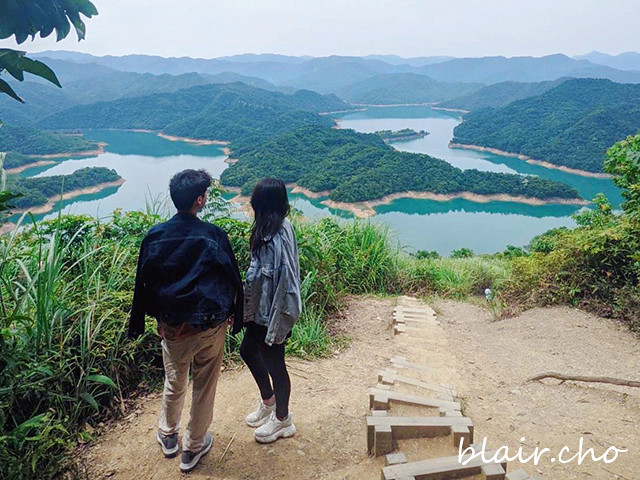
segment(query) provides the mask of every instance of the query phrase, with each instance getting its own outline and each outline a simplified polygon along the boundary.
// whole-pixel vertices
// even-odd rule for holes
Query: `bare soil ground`
[[[351,299],[336,328],[349,334],[352,342],[329,358],[310,362],[293,359],[287,360],[293,384],[291,406],[298,434],[265,447],[254,442],[252,430],[244,424],[244,416],[254,408],[259,393],[247,368],[226,369],[220,379],[211,429],[214,439],[212,450],[188,476],[193,479],[378,479],[384,459],[367,456],[365,418],[369,411],[368,389],[376,384],[378,371],[391,367],[389,359],[396,354],[436,369],[428,373],[402,369],[398,373],[426,381],[452,384],[462,398],[464,414],[474,420],[476,442],[486,436],[492,448],[508,445],[512,454],[522,444],[525,455],[538,446],[556,452],[566,444],[574,455],[582,435],[585,449],[593,446],[599,456],[610,446],[630,449],[611,464],[584,461],[582,465],[553,463],[546,454],[538,465],[510,462],[509,469],[521,468],[550,480],[607,479],[640,480],[640,389],[547,380],[541,382],[523,383],[528,377],[549,369],[567,373],[614,376],[637,380],[640,364],[640,341],[624,328],[574,309],[560,308],[534,309],[514,319],[493,322],[488,311],[468,303],[441,301],[432,303],[442,327],[392,336],[391,324],[392,311],[398,300],[363,297]],[[179,478],[179,458],[164,459],[154,437],[161,406],[160,394],[152,394],[139,401],[128,419],[108,428],[93,445],[78,454],[78,460],[90,479],[145,480]],[[401,440],[398,446],[410,461],[456,454],[448,438]],[[391,404],[390,415],[438,415],[430,409]],[[391,389],[425,396],[425,392],[397,383]],[[191,397],[186,398],[184,423]]]
[[[619,479],[624,480],[640,480],[640,389],[592,383],[568,382],[562,383],[553,379],[527,383],[526,379],[547,370],[571,374],[619,377],[630,380],[640,380],[640,341],[624,326],[572,308],[538,308],[525,312],[518,317],[494,322],[488,311],[468,303],[439,301],[432,304],[447,334],[449,344],[455,351],[459,376],[458,393],[462,396],[465,414],[473,419],[476,431],[475,442],[486,436],[494,448],[506,445],[513,455],[521,445],[526,458],[538,447],[551,449],[551,454],[542,456],[538,465],[510,462],[509,469],[520,468],[549,480]],[[569,459],[578,452],[581,436],[584,440],[583,452],[592,447],[598,457],[611,446],[628,449],[613,463],[593,462],[589,455],[580,466],[576,461],[565,464],[550,461],[565,445],[571,451],[562,457]]]

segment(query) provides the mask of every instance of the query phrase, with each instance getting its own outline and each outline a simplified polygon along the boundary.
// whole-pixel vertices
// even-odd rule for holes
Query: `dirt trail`
[[[195,479],[362,479],[379,478],[384,459],[367,457],[365,417],[369,412],[368,389],[376,384],[378,371],[391,368],[389,358],[399,355],[436,369],[429,374],[403,369],[398,373],[426,381],[452,384],[462,399],[464,413],[475,421],[476,441],[486,436],[493,448],[508,444],[515,452],[523,435],[525,453],[537,445],[557,450],[566,444],[575,452],[581,434],[585,439],[585,448],[594,447],[599,455],[610,445],[630,449],[614,463],[553,464],[546,458],[538,466],[510,464],[510,469],[523,468],[530,474],[543,474],[544,479],[603,479],[638,480],[640,468],[640,389],[548,381],[523,384],[523,379],[545,370],[638,378],[640,342],[623,327],[570,308],[534,309],[515,319],[493,322],[488,311],[467,303],[441,301],[434,303],[441,326],[415,336],[409,332],[393,337],[391,326],[392,311],[397,299],[351,298],[344,316],[337,325],[353,339],[349,345],[329,358],[312,362],[288,360],[293,385],[291,407],[298,432],[295,437],[264,446],[253,441],[252,430],[242,422],[257,400],[257,389],[247,369],[227,370],[221,374],[211,430],[215,440],[211,451],[188,477]],[[106,431],[79,459],[91,479],[145,480],[179,478],[178,459],[164,459],[154,438],[161,404],[160,396],[155,394],[142,399],[131,418]],[[399,446],[409,461],[455,454],[448,438],[401,440]],[[438,415],[429,409],[391,404],[390,415]],[[412,386],[395,384],[392,390],[426,395]],[[184,416],[191,401],[188,397]]]

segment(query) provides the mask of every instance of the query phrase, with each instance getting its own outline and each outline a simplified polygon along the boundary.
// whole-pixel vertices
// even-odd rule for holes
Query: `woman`
[[[267,178],[260,181],[254,188],[250,202],[255,214],[250,240],[251,264],[246,276],[244,310],[244,321],[246,329],[240,349],[240,354],[250,370],[258,386],[261,396],[257,409],[246,416],[246,423],[255,428],[254,437],[259,443],[271,443],[282,437],[291,437],[297,432],[288,409],[291,385],[285,362],[285,343],[301,312],[299,265],[295,234],[291,223],[285,218],[290,211],[285,184],[279,179]]]

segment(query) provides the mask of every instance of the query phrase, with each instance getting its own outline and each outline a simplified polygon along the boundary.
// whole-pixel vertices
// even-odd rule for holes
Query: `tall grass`
[[[64,216],[0,237],[0,304],[3,312],[0,327],[0,432],[0,478],[48,479],[56,477],[68,467],[66,454],[77,439],[89,436],[84,425],[94,425],[106,416],[122,412],[124,399],[144,379],[155,383],[162,375],[162,363],[153,320],[148,318],[147,335],[133,342],[126,339],[125,330],[132,294],[139,244],[149,228],[165,218],[151,205],[146,213],[115,211],[109,221],[98,221],[85,216]],[[479,258],[420,260],[408,256],[401,251],[387,229],[367,221],[345,222],[331,219],[309,222],[294,217],[301,266],[303,309],[287,346],[288,354],[311,358],[328,354],[336,341],[327,332],[326,317],[339,308],[345,295],[367,293],[435,292],[456,297],[477,293],[507,277],[509,268],[502,263]],[[213,221],[228,233],[242,272],[248,269],[250,224],[222,216]],[[237,351],[241,336],[227,336],[227,355],[238,360]]]

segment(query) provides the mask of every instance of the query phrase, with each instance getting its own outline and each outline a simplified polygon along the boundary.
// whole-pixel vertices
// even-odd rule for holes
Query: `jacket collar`
[[[187,212],[178,212],[174,215],[173,219],[176,220],[188,222],[199,222],[201,221],[198,217],[191,214]]]

